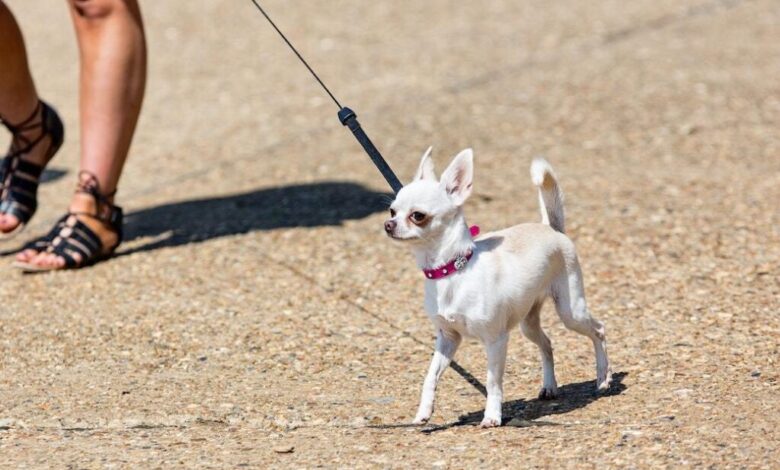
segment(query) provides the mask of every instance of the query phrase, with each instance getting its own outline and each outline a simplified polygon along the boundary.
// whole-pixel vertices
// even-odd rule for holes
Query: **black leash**
[[[354,111],[347,107],[343,107],[298,51],[291,43],[256,0],[252,0],[252,2],[295,54],[325,91],[339,108],[338,115],[340,121],[342,125],[347,126],[364,149],[382,175],[391,187],[396,194],[403,186],[381,154],[371,141],[361,126]]]

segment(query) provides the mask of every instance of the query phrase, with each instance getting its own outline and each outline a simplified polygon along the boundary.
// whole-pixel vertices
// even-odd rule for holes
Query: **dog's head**
[[[385,221],[384,227],[387,234],[391,239],[417,244],[426,244],[437,243],[446,229],[461,215],[461,207],[471,193],[473,178],[473,153],[471,149],[465,149],[456,156],[438,181],[435,174],[431,153],[432,148],[428,148],[422,158],[414,179],[400,190],[390,208],[390,218]]]

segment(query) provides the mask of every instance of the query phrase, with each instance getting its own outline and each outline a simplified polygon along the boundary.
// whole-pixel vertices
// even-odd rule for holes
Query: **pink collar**
[[[454,259],[439,267],[431,269],[424,269],[423,272],[426,278],[434,280],[441,279],[465,268],[468,262],[474,254],[471,250],[466,253],[458,256]],[[480,230],[478,226],[472,226],[469,228],[472,238],[475,237],[479,234]]]

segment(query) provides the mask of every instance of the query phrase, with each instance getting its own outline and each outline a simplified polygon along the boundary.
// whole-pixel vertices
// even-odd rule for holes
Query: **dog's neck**
[[[446,228],[440,238],[435,242],[417,247],[413,248],[413,252],[416,258],[418,266],[422,269],[433,269],[448,263],[457,257],[474,250],[475,244],[468,226],[462,213],[460,211]]]

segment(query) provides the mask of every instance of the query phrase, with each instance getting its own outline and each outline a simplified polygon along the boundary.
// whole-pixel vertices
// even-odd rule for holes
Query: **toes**
[[[429,420],[432,414],[432,410],[424,410],[426,409],[419,411],[413,421],[413,424],[417,425],[421,425],[427,423]]]
[[[29,261],[29,263],[42,268],[57,269],[64,267],[64,259],[57,255],[50,253],[39,253]]]
[[[27,249],[17,253],[16,257],[16,261],[26,263],[36,256],[39,252],[33,249]]]
[[[607,378],[599,382],[597,386],[597,392],[603,393],[609,390],[611,382],[611,378]]]
[[[65,260],[61,257],[56,255],[51,255],[50,263],[50,267],[58,269],[62,268],[65,264]]]
[[[422,417],[417,417],[413,420],[412,424],[417,425],[423,425],[427,423],[429,419],[430,418]]]
[[[500,426],[501,422],[501,418],[491,417],[485,417],[482,421],[480,425],[480,427],[485,428],[489,428],[496,427]]]
[[[27,249],[17,254],[16,259],[17,261],[35,266],[40,268],[53,269],[62,269],[67,267],[67,261],[61,256],[53,253],[41,252],[31,249]],[[70,253],[77,267],[82,264],[82,256],[78,253]]]
[[[612,379],[612,372],[610,368],[607,368],[606,372],[598,374],[597,381],[597,392],[604,392],[609,390]]]
[[[31,257],[28,261],[29,264],[39,267],[46,267],[45,261],[49,258],[47,253],[41,253],[39,252]]]
[[[18,227],[20,222],[18,218],[15,216],[7,214],[0,214],[0,232],[7,233],[12,231]]]
[[[59,269],[64,267],[66,262],[64,258],[58,256],[57,255],[53,261],[54,268],[55,267]]]

